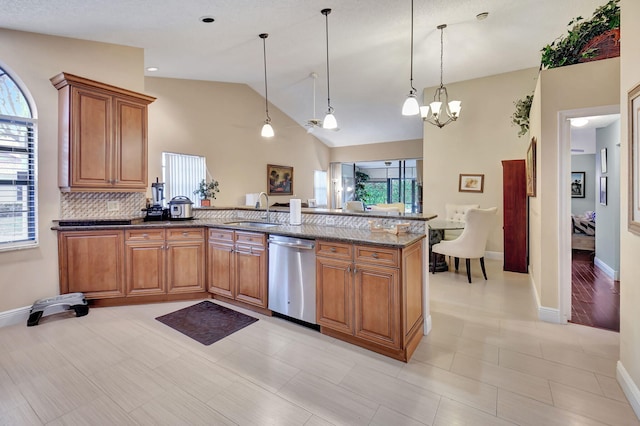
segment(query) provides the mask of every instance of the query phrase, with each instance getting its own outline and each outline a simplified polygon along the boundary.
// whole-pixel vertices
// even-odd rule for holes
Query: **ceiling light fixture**
[[[485,20],[489,15],[489,12],[483,12],[476,15],[476,19],[479,21]]]
[[[269,35],[267,33],[263,33],[258,35],[263,41],[263,47],[264,69],[265,95],[265,99],[266,119],[262,128],[261,133],[261,137],[269,138],[274,136],[274,131],[271,125],[271,119],[269,115],[268,106],[267,76],[266,51],[266,39]]]
[[[146,71],[151,72],[155,72],[159,70],[159,68],[157,67],[153,67],[151,66],[146,68]]]
[[[459,117],[461,109],[461,101],[449,101],[447,90],[443,83],[443,30],[447,27],[446,23],[436,26],[441,32],[440,43],[441,47],[440,64],[440,86],[436,90],[433,101],[429,106],[420,106],[420,112],[423,120],[428,122],[441,128],[453,121],[456,121]]]
[[[203,16],[199,18],[202,23],[212,23],[216,20],[213,17],[209,16]]]
[[[419,105],[416,95],[416,90],[413,86],[413,65],[414,23],[414,4],[413,0],[411,2],[411,45],[410,68],[410,91],[403,105],[402,110],[402,116],[411,116],[416,115],[420,112]]]
[[[585,118],[573,118],[569,121],[571,121],[571,125],[574,127],[582,127],[588,124],[589,120]]]
[[[328,22],[328,16],[331,12],[331,9],[327,8],[320,11],[325,16],[326,26],[326,45],[327,67],[327,92],[328,108],[327,112],[323,121],[322,127],[325,129],[337,129],[337,121],[333,113],[334,110],[331,105],[330,100],[330,84],[329,61],[329,45]]]

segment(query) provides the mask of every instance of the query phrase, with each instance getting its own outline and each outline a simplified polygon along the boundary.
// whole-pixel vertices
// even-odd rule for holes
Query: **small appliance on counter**
[[[188,197],[184,196],[176,196],[171,199],[169,203],[169,212],[171,220],[189,220],[193,219],[193,210],[192,212],[193,203]]]
[[[160,183],[158,178],[156,178],[156,182],[152,184],[152,204],[145,209],[146,211],[145,221],[160,221],[165,220],[169,218],[169,210],[163,206],[164,194],[164,183]]]

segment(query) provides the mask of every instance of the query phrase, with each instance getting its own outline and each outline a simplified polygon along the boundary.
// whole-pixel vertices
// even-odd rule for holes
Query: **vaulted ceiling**
[[[329,146],[342,146],[422,138],[423,122],[417,117],[403,117],[400,112],[402,103],[409,90],[411,0],[403,0],[176,0],[0,0],[0,27],[144,48],[146,67],[159,67],[158,72],[144,72],[152,76],[245,83],[264,96],[264,77],[261,33],[268,32],[267,51],[269,101],[303,126],[308,119],[323,118],[327,106],[325,18],[320,11],[324,8],[333,8],[328,18],[331,98],[340,131],[314,129],[314,135]],[[577,16],[589,17],[606,0],[414,0],[414,84],[420,95],[422,88],[438,85],[440,77],[440,32],[436,28],[440,23],[449,25],[444,31],[444,84],[538,66],[541,48],[566,32],[568,21]],[[312,72],[318,73],[314,116]],[[489,11],[488,19],[478,20],[476,14]],[[214,17],[212,24],[200,22],[204,16]],[[258,117],[255,125],[258,130],[262,119]]]

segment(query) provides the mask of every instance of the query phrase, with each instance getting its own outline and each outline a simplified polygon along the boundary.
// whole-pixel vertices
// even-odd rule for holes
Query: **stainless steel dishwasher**
[[[271,311],[312,324],[316,324],[316,306],[315,241],[275,235],[270,235],[269,240],[269,300],[268,307]]]

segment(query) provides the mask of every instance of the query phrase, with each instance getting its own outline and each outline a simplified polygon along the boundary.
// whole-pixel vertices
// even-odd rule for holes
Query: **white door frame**
[[[558,284],[559,318],[562,324],[571,320],[571,296],[572,292],[571,283],[571,224],[570,220],[571,210],[570,178],[571,168],[571,134],[570,119],[574,118],[601,115],[620,114],[620,105],[612,105],[561,111],[558,114],[558,181],[559,185],[558,194],[558,252],[559,256],[558,263]]]

